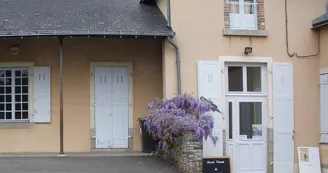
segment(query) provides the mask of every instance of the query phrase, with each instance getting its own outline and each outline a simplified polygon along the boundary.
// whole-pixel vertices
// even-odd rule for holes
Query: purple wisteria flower
[[[148,105],[148,113],[146,118],[145,125],[147,129],[155,139],[160,139],[159,147],[166,153],[170,153],[176,143],[178,138],[184,135],[189,134],[193,135],[197,140],[202,140],[203,138],[207,139],[209,136],[215,144],[217,139],[213,137],[212,132],[214,124],[214,120],[211,114],[211,110],[212,106],[208,103],[195,98],[188,94],[183,94],[175,97],[171,99],[156,99]]]

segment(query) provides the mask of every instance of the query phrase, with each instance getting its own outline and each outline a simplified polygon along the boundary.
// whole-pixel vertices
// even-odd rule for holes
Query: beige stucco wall
[[[288,57],[286,50],[285,25],[285,11],[284,0],[264,1],[265,9],[266,29],[268,33],[268,37],[261,37],[223,36],[222,32],[224,27],[223,5],[223,1],[219,1],[211,0],[204,2],[196,0],[171,0],[172,20],[172,26],[176,34],[175,40],[181,51],[181,56],[182,92],[190,92],[197,93],[197,77],[196,62],[201,60],[204,61],[217,61],[219,56],[243,56],[244,46],[253,46],[253,52],[250,56],[268,57],[272,57],[274,62],[286,62],[290,61],[294,63],[294,79],[295,111],[295,163],[297,160],[297,146],[319,146],[319,101],[318,78],[320,65],[318,56],[307,58]],[[312,54],[317,52],[317,32],[311,30],[313,19],[323,14],[325,9],[325,0],[303,0],[301,1],[295,0],[288,1],[289,27],[289,45],[291,53],[296,52],[300,55]],[[166,88],[167,91],[175,90],[176,85],[170,85],[171,89]],[[166,9],[162,2],[160,5],[161,9]],[[175,64],[171,62],[171,68],[175,69]],[[163,50],[169,52],[173,50]],[[164,57],[172,59],[174,57]],[[172,79],[176,76],[172,74]],[[169,93],[164,96],[170,96]]]
[[[320,69],[327,68],[328,68],[328,51],[327,47],[328,43],[328,27],[323,27],[325,28],[320,29],[320,42],[321,48],[319,56],[320,56]]]
[[[44,152],[59,151],[59,90],[58,86],[59,76],[58,78],[59,70],[58,47],[57,42],[50,40],[44,40],[42,43],[38,41],[37,42],[29,40],[19,40],[15,41],[9,40],[0,40],[0,62],[33,62],[37,65],[51,65],[52,80],[51,82],[52,86],[51,95],[52,120],[51,124],[29,124],[28,126],[22,123],[19,127],[13,127],[11,128],[0,124],[0,130],[0,138],[2,139],[0,143],[0,152]],[[10,43],[14,44],[18,43],[22,52],[18,55],[13,55],[9,53]]]
[[[162,46],[162,50],[164,50],[162,56],[163,56],[162,61],[163,59],[163,96],[166,98],[170,98],[170,97],[175,95],[178,93],[177,88],[177,76],[176,59],[176,55],[175,50],[172,45],[170,45],[167,41],[163,41]]]
[[[162,63],[161,40],[134,40],[104,39],[69,39],[64,41],[64,148],[65,152],[90,152],[90,62],[132,62],[133,66],[133,99],[134,129],[133,133],[134,139],[133,149],[139,151],[141,147],[139,130],[138,117],[145,116],[148,103],[155,97],[162,97]],[[0,41],[0,62],[33,62],[37,65],[50,65],[52,70],[51,91],[51,98],[52,120],[51,124],[39,124],[21,125],[20,130],[15,127],[11,128],[0,125],[0,152],[59,152],[59,74],[59,53],[58,40],[54,39],[27,39],[21,40],[17,40],[4,40]],[[8,53],[8,49],[11,44],[18,44],[21,50],[18,55],[13,55]]]

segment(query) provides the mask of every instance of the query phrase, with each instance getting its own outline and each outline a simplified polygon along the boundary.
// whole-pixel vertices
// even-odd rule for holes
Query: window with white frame
[[[258,29],[258,25],[257,6],[257,1],[255,0],[228,0],[230,15],[229,13],[230,23],[230,29],[239,29],[252,30],[256,30]]]
[[[29,78],[29,72],[28,68],[0,68],[0,122],[13,121],[28,121],[29,117]]]
[[[265,70],[264,65],[241,65],[236,64],[232,65],[227,65],[228,70],[228,74],[227,79],[228,83],[227,88],[227,93],[236,93],[236,92],[245,94],[250,93],[248,94],[261,93],[265,93],[266,91],[264,84],[265,85],[266,84],[265,79]]]
[[[328,106],[327,108],[328,100],[328,74],[326,73],[320,75],[320,120],[321,124],[320,142],[323,143],[328,143]]]

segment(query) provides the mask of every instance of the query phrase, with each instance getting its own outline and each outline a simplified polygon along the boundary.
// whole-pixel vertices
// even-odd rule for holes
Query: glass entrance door
[[[226,152],[232,159],[233,173],[266,173],[266,117],[266,99],[261,97],[242,97],[232,96],[227,99],[227,118],[226,123],[227,135]]]

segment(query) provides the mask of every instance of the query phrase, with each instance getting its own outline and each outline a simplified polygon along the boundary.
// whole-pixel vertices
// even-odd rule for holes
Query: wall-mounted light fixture
[[[252,47],[245,47],[244,52],[245,55],[247,55],[251,53],[252,53]]]
[[[18,45],[12,45],[9,50],[12,54],[18,54],[20,50]]]

